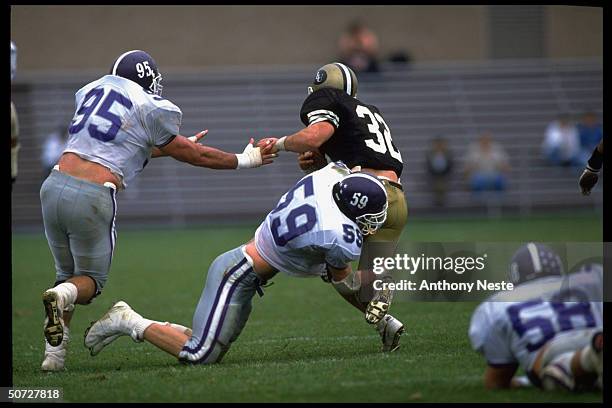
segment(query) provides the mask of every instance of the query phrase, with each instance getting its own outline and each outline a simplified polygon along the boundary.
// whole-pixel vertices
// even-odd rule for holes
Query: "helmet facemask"
[[[163,86],[161,85],[162,77],[161,72],[158,72],[156,76],[152,79],[151,85],[149,86],[149,90],[154,94],[160,96],[162,95]]]
[[[383,210],[377,213],[369,214],[364,214],[356,218],[355,221],[363,235],[365,236],[374,234],[386,222],[387,216],[388,203],[385,203]]]

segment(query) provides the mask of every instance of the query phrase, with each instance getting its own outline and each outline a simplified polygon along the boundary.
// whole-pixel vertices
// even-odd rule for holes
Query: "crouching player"
[[[600,264],[589,264],[573,274],[564,275],[560,257],[544,244],[530,243],[521,247],[513,256],[510,267],[510,278],[517,285],[513,291],[494,295],[478,307],[472,316],[469,332],[472,347],[484,356],[488,364],[484,378],[485,386],[490,389],[522,386],[520,379],[513,377],[519,366],[525,371],[532,384],[546,390],[563,389],[578,391],[602,388],[603,330],[602,294],[603,282],[603,270]],[[505,301],[510,299],[522,301]]]
[[[255,293],[261,291],[260,287],[279,271],[295,276],[317,276],[330,275],[334,287],[342,296],[351,297],[360,289],[359,275],[351,270],[350,262],[359,259],[364,234],[374,233],[385,222],[388,203],[384,186],[376,177],[363,173],[353,173],[341,162],[333,163],[303,178],[281,198],[276,208],[270,212],[257,230],[253,240],[216,258],[209,268],[206,283],[193,317],[192,331],[180,325],[158,322],[144,318],[133,310],[124,302],[118,302],[101,318],[88,328],[85,337],[85,346],[89,348],[91,355],[95,355],[119,336],[129,335],[137,342],[145,340],[185,362],[205,364],[219,362],[243,329],[251,311],[251,300]],[[387,314],[376,326],[383,342],[383,349],[391,351],[399,347],[399,338],[404,329],[402,323]]]

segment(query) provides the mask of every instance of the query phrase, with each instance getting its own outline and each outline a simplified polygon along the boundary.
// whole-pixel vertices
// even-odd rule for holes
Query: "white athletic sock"
[[[59,295],[62,299],[62,309],[73,309],[74,304],[76,301],[78,293],[77,287],[73,284],[69,282],[65,282],[53,288]]]
[[[136,319],[135,318],[131,333],[131,337],[135,340],[133,341],[142,342],[144,339],[144,332],[149,326],[153,324],[157,324],[164,325],[164,322],[155,321],[144,318],[139,315]]]

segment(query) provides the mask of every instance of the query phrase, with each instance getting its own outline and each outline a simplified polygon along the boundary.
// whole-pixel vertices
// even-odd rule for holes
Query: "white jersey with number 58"
[[[530,370],[536,356],[543,345],[562,332],[603,326],[603,270],[600,264],[592,264],[578,272],[565,276],[557,276],[543,277],[517,286],[513,291],[500,293],[479,305],[472,316],[469,332],[472,347],[483,355],[490,365],[520,364],[526,371]],[[522,299],[525,301],[504,301],[505,296]]]
[[[363,238],[356,224],[339,210],[332,196],[332,186],[346,176],[350,174],[350,170],[341,162],[329,163],[326,167],[304,177],[281,198],[276,208],[270,212],[255,233],[255,244],[260,255],[271,265],[278,270],[294,276],[320,276],[326,274],[326,264],[341,269],[350,262],[359,259]]]
[[[153,146],[162,147],[171,141],[178,133],[182,117],[182,111],[171,102],[156,95],[147,92],[137,83],[115,75],[107,75],[86,85],[76,92],[76,110],[69,129],[70,136],[65,151],[74,153],[87,160],[101,164],[120,176],[125,187],[144,167],[150,158]]]

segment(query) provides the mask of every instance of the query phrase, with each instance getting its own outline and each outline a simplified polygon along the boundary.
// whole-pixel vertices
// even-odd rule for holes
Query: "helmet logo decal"
[[[318,85],[324,82],[327,78],[327,74],[325,70],[318,70],[315,76],[314,83],[314,84]]]

